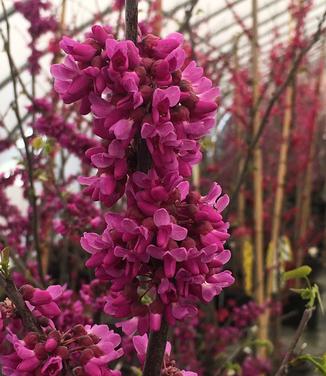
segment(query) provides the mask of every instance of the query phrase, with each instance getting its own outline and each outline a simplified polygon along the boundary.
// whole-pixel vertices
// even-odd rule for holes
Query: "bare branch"
[[[25,152],[26,156],[26,161],[29,183],[30,187],[29,194],[30,202],[32,209],[33,214],[32,217],[32,225],[34,244],[37,255],[38,266],[38,270],[41,281],[43,285],[45,284],[44,275],[42,266],[41,251],[39,239],[38,228],[38,216],[37,199],[34,185],[33,170],[33,162],[31,153],[29,147],[28,140],[24,133],[23,124],[20,112],[18,99],[18,95],[17,84],[13,61],[11,54],[10,45],[10,27],[6,11],[3,0],[1,2],[5,18],[7,33],[7,37],[6,39],[1,29],[0,30],[8,60],[10,68],[11,75],[14,94],[14,104],[13,108],[24,145]]]
[[[275,375],[276,376],[283,376],[285,373],[289,362],[301,337],[304,331],[307,324],[310,319],[315,308],[307,308],[304,312],[298,327],[296,331],[293,339],[283,359],[279,369],[278,370]]]

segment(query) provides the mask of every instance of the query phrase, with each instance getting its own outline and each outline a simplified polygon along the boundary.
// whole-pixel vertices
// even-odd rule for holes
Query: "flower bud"
[[[153,88],[147,85],[143,85],[140,90],[141,94],[143,98],[143,100],[145,104],[149,102],[152,98],[153,94]]]
[[[45,349],[45,347],[43,343],[37,343],[34,349],[34,352],[37,358],[41,360],[43,360],[47,359],[48,355]]]
[[[172,109],[171,114],[171,118],[172,122],[176,122],[189,121],[190,117],[190,112],[188,108],[182,105]]]
[[[50,302],[52,301],[52,297],[48,291],[39,289],[35,289],[31,299],[29,299],[30,303],[34,305],[35,306],[52,303]]]
[[[207,221],[203,221],[205,222],[202,222],[199,226],[197,230],[201,235],[204,235],[210,232],[214,229],[211,223]]]
[[[89,348],[82,351],[82,352],[79,360],[82,365],[88,364],[86,363],[95,356],[94,355],[93,351]]]
[[[75,325],[72,329],[73,333],[77,336],[86,335],[87,333],[83,325],[79,324]]]
[[[49,338],[45,343],[44,347],[47,352],[52,352],[57,348],[58,344],[58,342],[53,338]]]
[[[33,349],[35,346],[39,341],[39,337],[38,333],[34,332],[29,332],[23,339],[26,345],[29,349]]]
[[[147,57],[143,57],[145,58],[142,58],[142,64],[146,70],[146,71],[150,71],[152,65],[154,61],[153,59]]]
[[[190,237],[187,237],[186,239],[181,242],[181,246],[186,248],[187,249],[194,248],[196,247],[196,243],[194,239]]]
[[[29,301],[32,297],[34,293],[35,289],[33,286],[26,284],[27,285],[23,285],[20,289],[20,291],[22,295],[24,300],[28,300]]]
[[[92,333],[90,333],[89,336],[92,340],[94,344],[96,344],[100,342],[100,338],[94,334]]]
[[[58,346],[56,350],[56,354],[59,356],[63,359],[68,359],[69,355],[69,351],[67,347],[65,346]]]
[[[81,346],[89,346],[93,344],[93,342],[92,338],[88,335],[85,335],[80,337],[77,339],[77,341]]]
[[[54,339],[58,342],[60,342],[61,337],[60,333],[56,330],[54,330],[50,332],[48,336],[49,338],[53,338]]]
[[[103,355],[103,351],[97,346],[96,345],[92,345],[90,348],[93,352],[95,357],[99,357]]]

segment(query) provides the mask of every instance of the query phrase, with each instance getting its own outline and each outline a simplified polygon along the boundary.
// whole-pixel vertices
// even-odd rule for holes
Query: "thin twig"
[[[8,297],[13,303],[22,321],[25,328],[30,331],[37,332],[41,332],[40,327],[36,319],[32,314],[30,310],[28,309],[22,296],[18,290],[14,283],[10,277],[5,277],[0,274],[0,282],[3,286],[6,293]]]
[[[307,308],[304,312],[298,327],[296,331],[292,341],[286,353],[278,370],[275,375],[276,376],[283,376],[286,372],[287,367],[290,360],[294,352],[298,342],[300,339],[304,331],[307,324],[310,319],[315,308]]]
[[[39,239],[38,228],[38,216],[37,199],[35,191],[33,175],[33,165],[32,156],[29,149],[28,139],[26,137],[24,132],[22,120],[19,107],[17,85],[15,72],[13,66],[13,62],[10,50],[10,28],[6,11],[3,0],[1,0],[2,7],[4,12],[7,31],[7,37],[6,39],[1,29],[0,30],[8,60],[10,68],[11,75],[14,94],[14,104],[13,108],[17,121],[20,132],[24,145],[29,183],[30,187],[29,194],[33,215],[32,216],[32,226],[34,242],[35,249],[37,254],[38,268],[40,279],[43,285],[45,285],[44,275],[42,265],[41,251]]]
[[[191,29],[190,24],[191,19],[193,14],[193,11],[198,2],[198,0],[191,0],[190,3],[189,10],[188,8],[185,12],[185,19],[182,25],[180,26],[178,31],[181,33],[185,31],[189,31]]]

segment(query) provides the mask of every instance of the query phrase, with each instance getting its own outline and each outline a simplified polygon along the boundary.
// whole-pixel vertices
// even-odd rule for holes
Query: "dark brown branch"
[[[137,43],[138,27],[138,0],[127,0],[125,6],[125,17],[126,39],[132,40],[135,44]]]
[[[127,0],[125,6],[125,31],[126,39],[132,40],[137,45],[138,27],[138,0]],[[152,163],[150,154],[147,148],[146,142],[141,137],[139,132],[135,137],[135,147],[137,158],[137,170],[144,172],[147,172],[150,168]]]
[[[166,345],[168,329],[168,325],[163,316],[160,330],[156,332],[152,331],[150,334],[147,350],[146,358],[143,372],[143,376],[159,376],[161,373],[161,369]],[[126,0],[125,18],[126,28],[126,39],[130,39],[137,45],[138,25],[138,0]],[[146,142],[141,137],[139,132],[135,138],[135,146],[137,157],[137,170],[147,172],[152,163],[150,154],[146,145]]]
[[[145,363],[143,371],[143,376],[159,376],[161,373],[162,364],[164,356],[167,338],[168,332],[168,324],[164,318],[162,321],[160,330],[156,332],[152,331],[150,334],[147,350],[147,354]]]
[[[296,331],[293,339],[284,357],[279,369],[278,370],[275,375],[276,376],[282,376],[286,373],[286,369],[291,358],[292,357],[298,342],[300,339],[304,331],[307,324],[310,319],[315,308],[307,308],[304,312],[298,327]]]
[[[193,11],[198,2],[198,0],[191,0],[189,6],[189,10],[188,8],[185,12],[185,19],[183,23],[180,27],[178,31],[181,33],[185,31],[186,31],[190,32],[191,28],[190,23],[193,13]]]
[[[17,312],[22,321],[24,326],[28,331],[39,332],[41,331],[40,327],[35,318],[27,307],[23,298],[11,278],[9,277],[6,278],[0,275],[0,281],[4,288],[5,292],[14,305]]]

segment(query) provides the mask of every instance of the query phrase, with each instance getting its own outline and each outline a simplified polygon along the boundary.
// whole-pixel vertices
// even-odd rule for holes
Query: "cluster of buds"
[[[119,376],[121,372],[109,369],[109,363],[121,357],[124,351],[120,348],[121,339],[119,335],[110,330],[107,325],[100,325],[80,324],[85,320],[79,316],[78,324],[67,325],[71,317],[67,318],[65,311],[65,305],[72,300],[70,290],[65,291],[61,286],[51,286],[44,290],[27,285],[23,285],[19,290],[31,315],[35,320],[35,329],[31,330],[22,326],[21,312],[17,312],[14,304],[8,299],[0,305],[0,337],[1,341],[0,352],[0,361],[3,376],[15,375],[20,376],[57,376],[67,374],[68,370],[75,376],[91,376],[96,375]],[[74,307],[69,306],[70,310]]]
[[[51,328],[44,329],[41,333],[35,332],[28,332],[23,339],[19,339],[16,335],[9,330],[6,338],[9,345],[9,351],[4,355],[0,355],[3,375],[33,376],[37,375],[44,376],[54,376],[63,375],[67,369],[72,370],[74,376],[88,376],[99,375],[118,376],[121,372],[108,369],[108,363],[113,361],[121,357],[123,353],[122,349],[118,348],[121,340],[119,335],[115,333],[105,325],[83,326],[79,324],[73,327],[65,332],[61,332]]]

